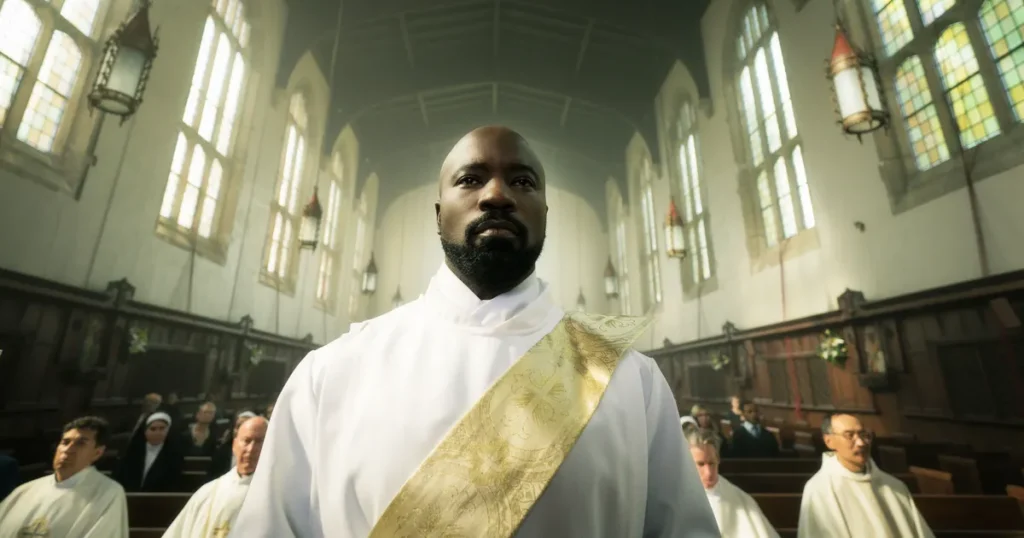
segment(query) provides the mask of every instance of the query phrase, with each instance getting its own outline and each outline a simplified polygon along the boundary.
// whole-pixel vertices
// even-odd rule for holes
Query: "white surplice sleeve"
[[[107,504],[93,525],[80,535],[83,538],[129,538],[129,526],[126,496],[122,487],[111,480],[107,487]]]
[[[316,506],[314,470],[312,466],[317,415],[316,396],[316,384],[313,379],[315,351],[304,358],[289,377],[276,402],[258,465],[234,526],[229,536],[233,538],[324,538],[319,512]]]
[[[806,483],[802,494],[798,525],[798,538],[850,538],[847,525],[843,518],[835,497],[827,486],[829,480],[819,472]]]
[[[717,523],[685,441],[679,422],[679,414],[673,394],[662,373],[653,360],[641,355],[641,362],[646,366],[641,369],[644,378],[649,452],[648,459],[648,492],[643,538],[721,538]]]
[[[186,504],[163,534],[162,538],[193,538],[193,528],[196,524],[197,514],[203,506],[208,500],[210,491],[216,482],[215,480],[204,485],[192,495]],[[200,538],[207,538],[203,536]]]

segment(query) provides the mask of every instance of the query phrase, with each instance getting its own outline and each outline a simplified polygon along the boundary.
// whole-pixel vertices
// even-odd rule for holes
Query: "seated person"
[[[934,538],[934,534],[917,509],[907,486],[900,480],[877,468],[870,457],[873,435],[864,429],[858,418],[852,415],[839,413],[823,418],[822,431],[825,444],[830,451],[823,454],[821,469],[805,484],[801,504],[798,532],[798,538],[859,538],[863,537]]]
[[[145,428],[133,437],[125,454],[119,463],[115,477],[127,492],[164,492],[177,491],[180,485],[184,461],[183,455],[174,437],[168,435],[172,423],[171,419],[165,412],[155,412],[145,420]]]
[[[730,457],[745,458],[770,458],[777,457],[780,451],[778,441],[774,435],[762,426],[757,404],[746,401],[743,405],[743,421],[740,428],[734,428],[729,455]]]
[[[162,538],[219,538],[227,536],[236,519],[258,463],[268,423],[265,418],[257,417],[244,421],[234,437],[231,446],[237,465],[222,476],[202,486],[191,498],[164,534]]]
[[[188,426],[185,436],[186,442],[186,455],[197,457],[212,457],[216,449],[218,440],[215,424],[217,406],[212,402],[207,401],[202,404],[195,413],[195,421]]]
[[[128,538],[128,518],[126,497],[122,487],[96,470],[93,464],[104,454],[110,433],[108,423],[99,417],[85,416],[74,420],[64,426],[62,436],[53,458],[53,474],[23,484],[0,503],[0,537],[107,538]]]
[[[691,452],[723,538],[780,538],[752,497],[718,474],[720,448],[718,444],[719,438],[712,430],[691,430],[686,436]]]
[[[247,419],[256,417],[256,414],[250,411],[242,411],[235,416],[234,424],[233,428],[225,431],[224,437],[214,454],[208,472],[208,478],[211,480],[221,476],[235,466],[237,462],[233,447],[233,441],[240,427]]]

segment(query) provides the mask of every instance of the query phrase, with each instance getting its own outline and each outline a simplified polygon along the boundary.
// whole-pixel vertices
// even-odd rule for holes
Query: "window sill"
[[[41,152],[22,142],[8,132],[0,130],[0,165],[14,175],[27,179],[43,186],[50,190],[71,195],[75,195],[75,188],[81,180],[81,176],[90,164],[86,156],[67,151],[62,154],[50,154]]]
[[[260,283],[280,293],[293,298],[295,294],[295,284],[294,280],[286,277],[284,278],[268,272],[265,268],[261,268],[259,279]]]
[[[796,235],[782,241],[774,246],[763,248],[757,257],[751,259],[751,270],[752,274],[777,266],[782,262],[797,258],[820,247],[820,241],[817,228],[801,230]]]
[[[170,220],[160,217],[157,224],[156,233],[158,237],[176,246],[191,252],[193,248],[194,241],[196,254],[210,260],[219,265],[224,266],[227,260],[227,245],[221,243],[214,239],[195,238],[191,232],[179,226]]]
[[[897,215],[920,206],[965,187],[967,183],[962,155],[954,155],[947,161],[927,171],[907,170],[901,159],[884,160],[879,166],[880,176],[887,189],[892,213]],[[972,180],[975,183],[1024,164],[1024,153],[1018,149],[1024,146],[1024,125],[1018,124],[1015,128],[966,152]]]

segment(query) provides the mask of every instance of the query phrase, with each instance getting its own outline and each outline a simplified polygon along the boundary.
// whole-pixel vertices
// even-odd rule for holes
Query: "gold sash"
[[[554,329],[522,356],[482,397],[437,446],[391,502],[369,535],[373,538],[499,538],[512,536],[547,486],[595,412],[622,357],[649,324],[649,318],[613,317],[575,312],[565,316]]]

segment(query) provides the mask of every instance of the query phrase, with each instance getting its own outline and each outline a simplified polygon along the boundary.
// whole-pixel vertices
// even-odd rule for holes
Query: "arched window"
[[[927,171],[947,161],[962,150],[974,148],[1007,132],[1024,118],[1024,0],[872,0],[871,5],[879,41],[882,72],[891,74],[895,100],[903,127],[908,152],[917,171]]]
[[[355,232],[353,253],[352,280],[349,298],[349,313],[350,317],[354,317],[357,313],[359,306],[359,298],[362,292],[362,287],[363,273],[368,263],[366,256],[365,247],[367,240],[366,220],[367,216],[367,209],[365,200],[361,200],[359,206],[355,212]]]
[[[265,272],[280,284],[290,284],[295,271],[291,263],[297,240],[296,236],[300,217],[300,210],[298,200],[304,169],[307,150],[308,130],[308,118],[306,104],[302,93],[297,92],[292,95],[289,103],[288,118],[279,179],[270,207],[270,232],[265,267]]]
[[[53,0],[49,1],[1,0],[0,5],[0,124],[6,134],[14,134],[18,141],[41,153],[60,153],[70,124],[82,95],[100,24],[100,14],[108,3],[104,0]]]
[[[653,197],[652,173],[650,161],[645,159],[640,184],[641,211],[643,242],[643,247],[641,251],[647,287],[646,308],[649,309],[661,302],[662,298],[659,257],[657,220]]]
[[[215,237],[221,232],[220,225],[224,205],[225,183],[229,181],[237,163],[233,146],[238,128],[247,70],[249,27],[241,0],[221,0],[216,2],[206,20],[174,151],[160,210],[158,232],[174,237],[207,240]]]
[[[628,245],[626,241],[627,233],[627,217],[625,213],[625,208],[620,199],[619,203],[618,220],[615,227],[616,238],[615,242],[616,248],[616,260],[618,267],[618,279],[620,310],[620,315],[628,315],[631,313],[630,274],[628,260]]]
[[[335,269],[340,262],[342,247],[340,224],[341,200],[341,187],[343,179],[344,168],[340,156],[336,153],[332,160],[332,176],[329,182],[325,217],[321,237],[321,259],[318,273],[316,297],[318,305],[325,310],[333,311],[336,298],[336,281],[337,277]]]
[[[678,146],[678,163],[680,168],[682,212],[685,225],[685,239],[690,261],[689,280],[693,285],[712,278],[712,264],[708,236],[708,223],[705,200],[705,194],[698,157],[698,143],[695,125],[696,113],[689,103],[685,103],[680,112],[677,123],[676,138]]]
[[[815,220],[792,102],[778,34],[774,28],[766,5],[757,4],[744,15],[740,34],[736,39],[737,58],[740,68],[738,73],[739,107],[743,121],[748,149],[748,161],[756,187],[756,199],[766,246],[774,246],[780,241],[794,236],[802,230],[815,227]]]

